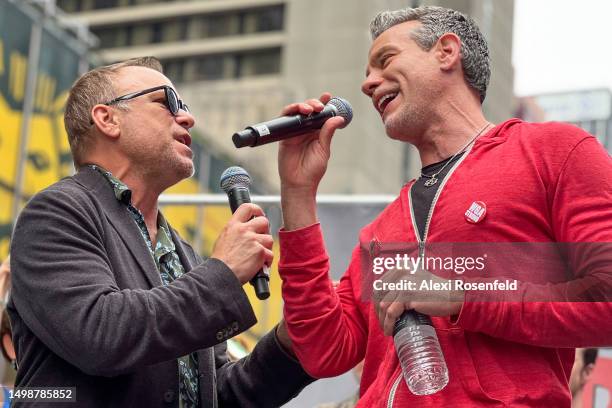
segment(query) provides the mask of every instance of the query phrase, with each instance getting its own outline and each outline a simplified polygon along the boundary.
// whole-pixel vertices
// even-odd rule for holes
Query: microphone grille
[[[227,193],[232,189],[236,187],[240,187],[247,188],[250,186],[251,180],[250,176],[247,171],[242,168],[238,166],[233,166],[226,169],[222,174],[220,178],[220,187]]]
[[[345,99],[338,97],[333,97],[328,103],[335,107],[338,111],[338,115],[344,118],[345,122],[342,127],[346,127],[351,121],[353,117],[353,111],[351,106],[349,102]]]

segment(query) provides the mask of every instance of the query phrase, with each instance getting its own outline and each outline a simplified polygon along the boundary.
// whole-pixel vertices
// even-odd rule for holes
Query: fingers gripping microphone
[[[334,97],[325,105],[324,109],[320,112],[309,115],[304,115],[284,116],[250,126],[232,136],[232,141],[237,148],[241,148],[247,146],[253,147],[274,142],[303,134],[316,129],[320,129],[327,120],[335,116],[340,116],[344,118],[345,122],[342,127],[346,126],[351,122],[353,115],[352,108],[348,101],[342,98]]]
[[[249,174],[242,167],[234,166],[226,169],[222,174],[220,178],[220,186],[227,194],[232,213],[234,213],[241,204],[251,202],[250,198],[249,189],[251,181]],[[249,282],[254,288],[257,297],[261,300],[267,299],[270,295],[269,284],[269,275],[268,266],[264,266]]]

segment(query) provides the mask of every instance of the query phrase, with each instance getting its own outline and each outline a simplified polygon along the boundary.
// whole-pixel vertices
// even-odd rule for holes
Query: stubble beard
[[[401,133],[402,123],[404,122],[403,118],[397,116],[403,116],[402,111],[393,115],[385,120],[384,123],[386,133],[389,137],[396,140]]]
[[[174,142],[171,142],[161,153],[158,158],[162,168],[161,173],[171,177],[173,175],[179,181],[192,177],[195,172],[193,161],[193,159],[188,159],[176,150],[174,146]]]
[[[386,132],[389,137],[396,140],[406,141],[410,140],[410,136],[416,120],[418,120],[421,115],[411,109],[407,106],[402,106],[402,109],[389,116],[384,123]]]
[[[195,171],[193,161],[186,158],[176,151],[173,140],[154,151],[146,151],[146,149],[137,149],[133,153],[133,163],[136,164],[137,170],[143,177],[146,180],[153,184],[158,184],[164,190],[193,175]]]

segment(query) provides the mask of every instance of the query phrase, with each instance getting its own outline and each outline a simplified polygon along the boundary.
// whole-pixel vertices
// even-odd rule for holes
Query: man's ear
[[[102,134],[112,138],[117,138],[120,134],[120,118],[110,106],[102,104],[97,104],[92,108],[91,113],[92,120],[94,124]]]
[[[461,64],[461,40],[455,33],[444,33],[438,40],[436,44],[436,56],[440,64],[440,68],[445,71],[448,71],[454,69]]]

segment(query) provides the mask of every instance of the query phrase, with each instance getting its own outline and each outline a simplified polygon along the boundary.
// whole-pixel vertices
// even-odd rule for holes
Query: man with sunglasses
[[[261,339],[250,356],[235,363],[227,361],[225,340],[253,326],[256,320],[243,287],[264,264],[271,264],[273,239],[268,232],[268,222],[260,208],[250,203],[240,207],[220,234],[210,258],[204,261],[170,226],[158,208],[158,197],[165,189],[194,174],[190,130],[195,122],[156,59],[147,57],[95,69],[78,79],[69,93],[64,120],[77,172],[35,195],[22,212],[15,227],[12,243],[13,290],[9,311],[13,327],[18,366],[16,389],[56,387],[65,398],[70,388],[80,407],[269,407],[283,405],[311,380],[287,351],[292,349],[283,323]],[[39,398],[32,404],[50,402]]]

